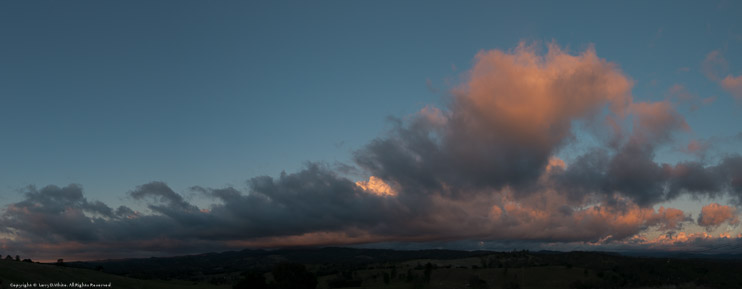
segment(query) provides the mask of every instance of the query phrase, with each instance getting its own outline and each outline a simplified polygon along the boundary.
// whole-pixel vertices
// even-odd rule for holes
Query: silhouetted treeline
[[[248,271],[242,274],[243,278],[234,285],[232,289],[315,289],[318,283],[317,278],[313,273],[309,272],[303,264],[286,262],[277,264],[271,271],[273,278],[272,282],[267,282],[263,273],[256,271]]]
[[[218,284],[232,284],[237,288],[287,288],[289,279],[304,280],[307,285],[318,281],[317,277],[323,277],[323,288],[342,288],[366,286],[364,282],[378,286],[406,283],[408,288],[425,288],[435,278],[437,270],[471,270],[471,274],[460,275],[460,284],[467,284],[472,288],[518,288],[523,281],[517,278],[520,268],[544,268],[538,270],[575,270],[570,288],[626,288],[670,286],[688,284],[711,288],[742,288],[742,259],[693,259],[630,257],[612,253],[590,252],[531,252],[527,251],[495,252],[480,251],[472,252],[441,250],[405,251],[339,248],[322,249],[269,250],[249,250],[168,258],[157,258],[77,263],[65,263],[71,266],[102,270],[106,272],[144,279],[179,279]],[[460,259],[475,258],[476,262],[448,264],[444,262],[400,266],[405,261],[428,259],[435,260]],[[491,279],[484,280],[483,272],[499,272],[497,284],[487,284]],[[279,266],[278,260],[289,262]],[[371,273],[358,274],[364,270]]]
[[[18,255],[17,255],[14,257],[10,256],[12,255],[7,255],[5,258],[5,260],[16,261],[28,262],[32,262],[32,260],[30,259],[25,259],[21,260],[21,257]],[[0,255],[0,258],[2,258],[2,255]]]
[[[317,264],[321,265],[317,272],[319,276],[333,274],[343,270],[363,268],[369,264],[375,263],[392,262],[416,259],[448,259],[463,258],[488,254],[493,252],[477,251],[473,252],[465,251],[443,250],[400,251],[394,250],[340,248],[333,247],[329,248],[305,249],[259,250],[246,250],[173,257],[112,260],[85,262],[69,262],[64,264],[71,267],[94,269],[99,266],[103,267],[103,272],[143,279],[176,279],[191,280],[195,276],[206,276],[254,270],[269,271],[276,263],[275,255],[291,262],[303,264]]]

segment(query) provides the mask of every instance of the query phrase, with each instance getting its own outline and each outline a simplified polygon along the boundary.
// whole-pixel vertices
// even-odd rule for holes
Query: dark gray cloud
[[[89,202],[84,198],[81,186],[75,184],[64,187],[50,185],[39,190],[32,186],[26,188],[24,193],[25,199],[8,207],[4,212],[0,228],[3,232],[12,233],[17,231],[29,235],[34,239],[40,239],[51,241],[71,239],[73,240],[92,241],[100,238],[95,229],[97,221],[103,220],[103,218],[112,216],[112,209],[101,202]],[[85,216],[86,211],[91,217]]]
[[[213,189],[195,187],[195,191],[201,192],[221,201],[202,211],[162,182],[154,182],[142,185],[129,193],[134,199],[144,201],[152,212],[138,212],[126,206],[120,206],[115,210],[101,202],[90,202],[83,195],[82,188],[76,184],[65,187],[48,186],[40,190],[30,187],[25,190],[25,200],[9,205],[0,216],[0,227],[6,233],[13,235],[15,240],[27,244],[53,243],[72,246],[64,250],[78,249],[74,244],[85,243],[94,243],[98,244],[115,243],[119,246],[146,251],[150,248],[171,252],[199,244],[200,248],[226,248],[224,241],[292,235],[321,231],[333,232],[361,228],[371,230],[390,223],[404,212],[395,200],[365,193],[352,182],[317,164],[309,164],[305,169],[293,174],[282,174],[276,179],[266,176],[249,179],[249,192],[241,192],[233,188]]]
[[[176,193],[163,182],[152,182],[140,186],[135,190],[129,193],[131,197],[138,200],[143,199],[148,197],[153,198],[156,202],[164,204],[160,206],[150,206],[151,209],[158,211],[165,209],[175,209],[188,211],[197,209],[184,200],[183,197]]]
[[[248,191],[240,191],[232,187],[217,189],[197,187],[193,189],[219,201],[206,209],[200,209],[186,201],[165,184],[158,182],[141,185],[129,194],[136,196],[148,196],[150,212],[138,212],[123,205],[114,210],[102,203],[86,201],[80,187],[72,185],[64,188],[49,186],[39,191],[29,188],[25,200],[8,206],[0,218],[0,223],[6,232],[15,236],[10,243],[36,254],[74,254],[87,257],[85,250],[100,250],[100,254],[114,255],[126,248],[144,257],[156,253],[198,252],[246,246],[294,245],[364,243],[382,240],[411,241],[440,241],[466,239],[547,241],[551,242],[598,241],[610,236],[614,239],[623,239],[649,227],[676,229],[683,219],[682,211],[666,212],[640,208],[627,203],[621,211],[611,206],[599,206],[586,210],[577,209],[556,190],[515,199],[511,193],[474,194],[467,198],[436,193],[406,195],[402,190],[397,197],[375,195],[365,191],[349,180],[318,164],[309,164],[305,169],[293,174],[282,174],[277,178],[264,176],[250,179]]]
[[[675,199],[685,194],[700,197],[709,197],[714,198],[726,195],[730,196],[739,203],[742,198],[740,191],[740,180],[742,180],[742,156],[736,155],[729,155],[715,165],[710,165],[697,161],[688,161],[675,164],[658,163],[654,161],[652,155],[638,151],[622,151],[612,154],[604,150],[597,150],[581,156],[566,169],[553,177],[556,184],[563,190],[568,191],[579,197],[592,193],[599,193],[607,195],[616,194],[630,198],[638,204],[645,206],[650,206],[661,202]]]
[[[266,176],[253,178],[248,181],[250,191],[244,194],[233,188],[217,189],[196,188],[221,200],[222,205],[214,205],[210,213],[238,231],[225,230],[231,237],[261,237],[291,235],[319,231],[334,231],[357,227],[371,228],[396,217],[395,212],[402,211],[395,208],[399,204],[392,200],[362,192],[354,183],[317,164],[309,164],[307,168],[293,174],[282,173],[277,179]],[[233,235],[239,231],[239,236]]]

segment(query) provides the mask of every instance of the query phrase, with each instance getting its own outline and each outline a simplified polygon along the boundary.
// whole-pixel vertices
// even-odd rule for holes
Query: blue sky
[[[471,66],[473,55],[480,50],[513,48],[520,41],[553,41],[578,51],[593,43],[601,57],[616,63],[637,82],[633,92],[638,98],[663,98],[671,84],[682,83],[695,94],[719,97],[712,109],[689,116],[700,136],[726,134],[740,118],[739,105],[700,73],[700,63],[711,50],[726,50],[731,69],[739,73],[742,61],[736,52],[742,49],[740,20],[734,19],[740,4],[730,1],[716,4],[667,2],[639,3],[555,3],[551,1],[511,4],[475,2],[467,4],[444,2],[426,3],[287,3],[279,6],[266,2],[226,2],[219,5],[197,1],[105,3],[79,1],[71,2],[11,2],[2,4],[2,79],[4,144],[2,182],[5,191],[29,185],[81,183],[93,194],[121,194],[147,181],[162,180],[181,190],[194,185],[237,185],[249,177],[295,170],[305,161],[346,161],[350,152],[384,131],[386,116],[403,116],[419,110],[423,105],[440,103],[448,88]],[[432,93],[426,84],[427,79],[437,91]]]
[[[437,1],[415,2],[347,2],[191,1],[138,1],[116,2],[84,1],[7,1],[0,3],[0,131],[3,137],[0,152],[0,203],[6,206],[23,200],[28,186],[80,184],[87,200],[99,200],[112,206],[136,206],[129,193],[144,184],[159,180],[189,199],[192,185],[210,188],[247,188],[247,179],[302,171],[306,162],[354,165],[354,153],[395,127],[388,117],[408,119],[427,106],[445,108],[451,101],[451,90],[467,82],[478,51],[514,51],[520,42],[535,43],[543,53],[551,42],[573,56],[594,47],[598,57],[612,63],[634,84],[630,91],[635,102],[663,101],[684,92],[703,104],[696,107],[674,100],[673,105],[692,129],[675,135],[674,141],[657,148],[654,160],[672,164],[698,157],[681,152],[691,140],[715,140],[705,165],[712,166],[726,155],[742,153],[735,139],[742,121],[742,102],[703,71],[703,63],[713,51],[723,60],[714,68],[721,77],[742,75],[742,3],[733,1],[638,1],[618,2],[584,1],[469,2]],[[568,161],[582,154],[583,149],[562,149],[556,153]],[[353,182],[369,176],[371,172],[363,170],[350,178]],[[684,210],[697,214],[701,210],[681,201]],[[573,131],[581,141],[590,141],[586,132]]]

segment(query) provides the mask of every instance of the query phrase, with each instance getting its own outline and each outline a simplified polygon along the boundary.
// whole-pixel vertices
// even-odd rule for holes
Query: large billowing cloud
[[[691,217],[679,209],[654,206],[684,194],[714,197],[727,195],[738,201],[742,200],[742,156],[731,155],[714,164],[693,161],[671,164],[655,162],[655,150],[673,141],[674,135],[691,129],[670,101],[640,102],[631,98],[632,81],[614,64],[598,57],[593,48],[573,56],[552,44],[544,55],[536,47],[522,44],[511,51],[485,51],[478,54],[465,82],[453,90],[449,105],[443,109],[429,106],[409,118],[394,120],[394,127],[385,135],[374,140],[354,153],[355,169],[366,177],[358,181],[323,165],[311,163],[296,173],[256,177],[247,181],[247,189],[195,187],[191,190],[215,201],[209,207],[198,207],[161,182],[146,183],[129,192],[129,198],[146,204],[146,211],[138,211],[126,206],[115,208],[85,199],[80,186],[27,188],[24,201],[8,205],[0,217],[0,237],[4,247],[53,259],[61,253],[86,258],[192,252],[247,246],[271,247],[280,246],[350,244],[389,241],[508,240],[543,242],[624,242],[647,230],[671,233],[682,229]],[[593,134],[603,143],[567,163],[555,155],[579,141],[577,130]]]
[[[379,138],[357,153],[356,162],[375,176],[396,182],[406,188],[424,192],[441,190],[449,183],[453,193],[462,193],[475,189],[498,189],[506,185],[521,186],[529,183],[539,177],[554,152],[571,140],[573,121],[596,118],[607,105],[617,114],[623,115],[629,104],[631,81],[618,70],[615,65],[598,58],[592,48],[576,56],[567,54],[554,45],[550,45],[547,55],[539,55],[533,47],[522,45],[511,53],[496,50],[478,53],[468,82],[456,89],[449,110],[425,109],[409,123],[400,123],[387,137]]]

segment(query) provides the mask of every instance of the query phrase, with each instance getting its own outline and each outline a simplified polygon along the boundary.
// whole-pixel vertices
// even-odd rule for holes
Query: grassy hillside
[[[392,289],[397,288],[401,289],[416,288],[442,289],[451,288],[518,288],[525,289],[534,288],[569,289],[574,288],[573,284],[578,281],[586,283],[593,282],[598,279],[592,271],[585,273],[585,269],[576,267],[572,268],[557,266],[548,267],[516,268],[506,270],[501,268],[474,269],[464,268],[439,268],[432,271],[429,281],[424,281],[424,270],[417,269],[405,270],[396,278],[390,279],[387,284],[384,279],[384,273],[391,274],[391,269],[360,270],[355,273],[355,278],[362,281],[356,288],[387,288]],[[352,287],[331,286],[332,280],[337,279],[338,275],[320,276],[318,289],[334,288],[354,288]],[[480,280],[481,285],[477,287],[472,285],[472,280]],[[414,277],[410,278],[405,275],[411,273]]]
[[[440,289],[449,288],[492,289],[526,289],[549,288],[555,289],[620,288],[726,288],[733,289],[742,288],[742,272],[739,260],[672,259],[662,258],[640,258],[593,252],[547,253],[511,252],[503,252],[484,256],[456,259],[421,259],[370,265],[363,268],[351,269],[333,273],[320,269],[319,289],[378,288],[413,288]]]
[[[630,257],[612,253],[590,252],[533,252],[523,251],[501,252],[471,252],[438,250],[406,251],[338,248],[286,250],[249,250],[175,257],[68,263],[67,267],[0,260],[0,277],[7,282],[71,282],[110,283],[116,288],[229,288],[234,284],[239,288],[292,288],[283,276],[305,276],[303,272],[316,276],[314,283],[318,289],[361,288],[436,289],[457,288],[480,289],[529,289],[546,288],[561,289],[614,288],[721,288],[742,289],[742,259],[699,259]],[[301,265],[301,270],[295,268],[290,264]],[[90,268],[103,268],[102,272]],[[163,278],[171,281],[156,281]]]
[[[195,284],[191,282],[183,281],[142,280],[109,274],[92,270],[59,266],[47,264],[43,264],[5,260],[0,260],[0,280],[2,280],[2,288],[11,288],[10,283],[38,283],[42,284],[57,283],[68,284],[72,282],[80,283],[111,284],[111,288],[119,288],[124,289],[128,288],[135,289],[160,288],[164,289],[189,288],[232,288],[229,286],[221,286],[221,287],[203,283],[199,284]]]

